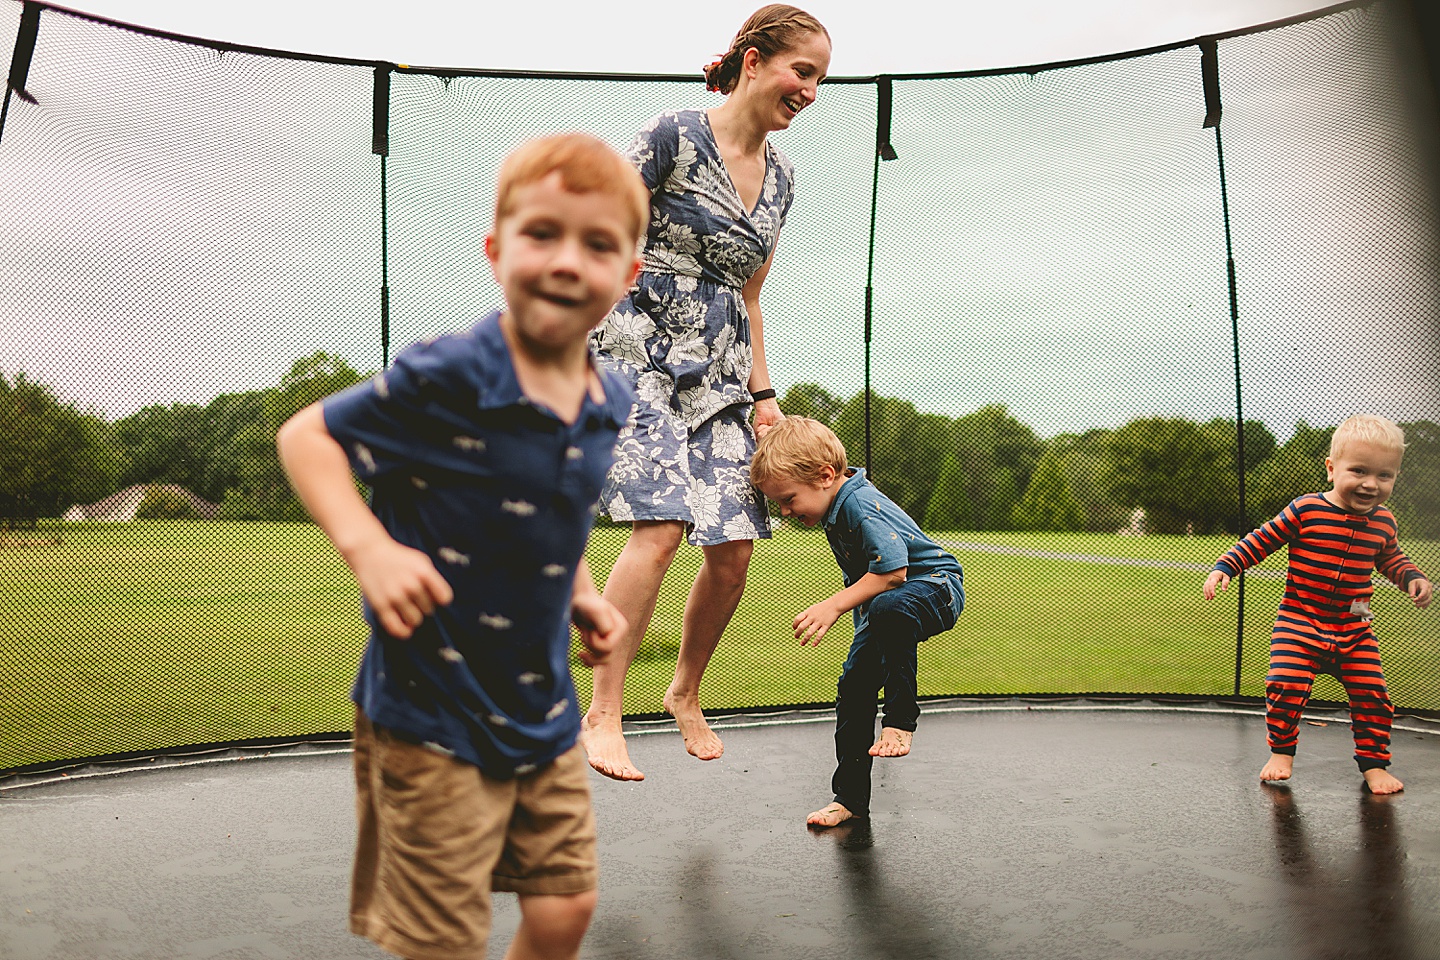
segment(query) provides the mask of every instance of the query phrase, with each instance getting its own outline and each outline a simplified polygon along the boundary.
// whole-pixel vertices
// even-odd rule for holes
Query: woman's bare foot
[[[832,802],[821,809],[810,813],[807,818],[807,825],[823,827],[833,827],[853,818],[853,814],[845,806],[837,802]]]
[[[1384,795],[1397,793],[1403,790],[1403,783],[1393,776],[1384,768],[1373,768],[1363,772],[1364,778],[1371,794]]]
[[[878,757],[897,757],[906,756],[910,751],[914,732],[891,727],[882,727],[881,735],[868,751],[871,756]]]
[[[722,741],[710,728],[698,703],[698,698],[680,698],[667,690],[662,702],[666,712],[674,717],[688,753],[702,760],[714,760],[722,756],[724,749]]]
[[[593,721],[587,716],[582,721],[580,738],[591,767],[606,777],[623,781],[641,781],[645,775],[631,764],[620,721]]]
[[[1260,773],[1261,782],[1287,780],[1292,776],[1294,757],[1287,754],[1272,754],[1269,760]]]

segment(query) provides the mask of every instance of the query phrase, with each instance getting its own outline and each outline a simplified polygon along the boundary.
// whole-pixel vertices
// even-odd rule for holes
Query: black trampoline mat
[[[1397,719],[1392,771],[1407,784],[1400,796],[1371,797],[1355,767],[1346,716],[1316,712],[1302,730],[1295,777],[1286,788],[1257,782],[1266,754],[1262,714],[1254,707],[927,702],[911,757],[876,762],[871,820],[817,832],[804,826],[805,814],[830,801],[833,719],[828,713],[722,719],[726,756],[706,764],[688,757],[671,725],[628,724],[630,755],[648,779],[632,785],[592,777],[601,843],[601,899],[581,957],[635,960],[804,960],[808,958],[1045,958],[1049,960],[1218,957],[1263,960],[1440,958],[1440,731],[1431,720]],[[349,750],[323,746],[272,751],[267,757],[179,764],[164,758],[117,775],[38,778],[0,790],[0,956],[8,960],[379,958],[389,956],[345,929],[353,814]],[[498,894],[491,957],[501,957],[519,918],[514,896]]]

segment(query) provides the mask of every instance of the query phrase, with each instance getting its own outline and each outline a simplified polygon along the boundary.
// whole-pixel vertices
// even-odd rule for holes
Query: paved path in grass
[[[996,544],[946,540],[936,541],[951,551],[982,552],[1045,559],[1065,560],[1089,563],[1149,568],[1186,570],[1205,573],[1213,569],[1213,565],[1155,559],[1115,557],[1100,555],[1043,550]],[[1251,569],[1246,571],[1246,576],[1273,579],[1284,579],[1285,571]]]

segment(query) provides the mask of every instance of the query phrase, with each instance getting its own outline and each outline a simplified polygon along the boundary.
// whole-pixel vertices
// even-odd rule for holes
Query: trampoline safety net
[[[1298,495],[1323,489],[1330,431],[1350,413],[1375,412],[1403,424],[1409,445],[1392,501],[1405,551],[1432,577],[1440,575],[1440,282],[1435,91],[1411,2],[1380,0],[1332,7],[1306,18],[1129,55],[992,72],[832,79],[796,127],[773,137],[797,168],[797,194],[764,293],[766,349],[783,410],[829,423],[875,482],[961,560],[969,602],[958,626],[921,647],[921,694],[936,696],[1101,695],[1258,698],[1286,562],[1282,550],[1210,603],[1200,587],[1219,554]],[[434,70],[251,49],[149,33],[37,3],[0,0],[0,53],[12,49],[0,134],[0,685],[0,773],[74,759],[341,733],[352,723],[348,691],[365,637],[355,582],[286,485],[273,448],[276,427],[301,406],[380,371],[407,345],[471,323],[501,302],[483,252],[499,160],[524,138],[582,128],[621,147],[660,110],[719,104],[698,78]],[[815,650],[792,639],[793,615],[840,586],[824,535],[775,518],[774,538],[757,543],[746,593],[707,673],[701,702],[715,710],[829,702],[849,636],[848,618]],[[1440,621],[1378,576],[1373,607],[1392,698],[1402,712],[1440,712]],[[675,666],[684,601],[702,551],[683,545],[626,685],[627,713],[654,714]],[[601,516],[590,545],[591,568],[602,583],[629,531]],[[1343,689],[1323,676],[1316,700],[1344,701]],[[582,707],[590,675],[576,667]]]

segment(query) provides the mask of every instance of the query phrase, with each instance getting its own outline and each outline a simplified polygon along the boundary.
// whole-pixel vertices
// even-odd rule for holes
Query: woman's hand
[[[784,416],[774,398],[756,401],[754,405],[754,428],[757,439],[763,437],[770,428],[783,420]]]

